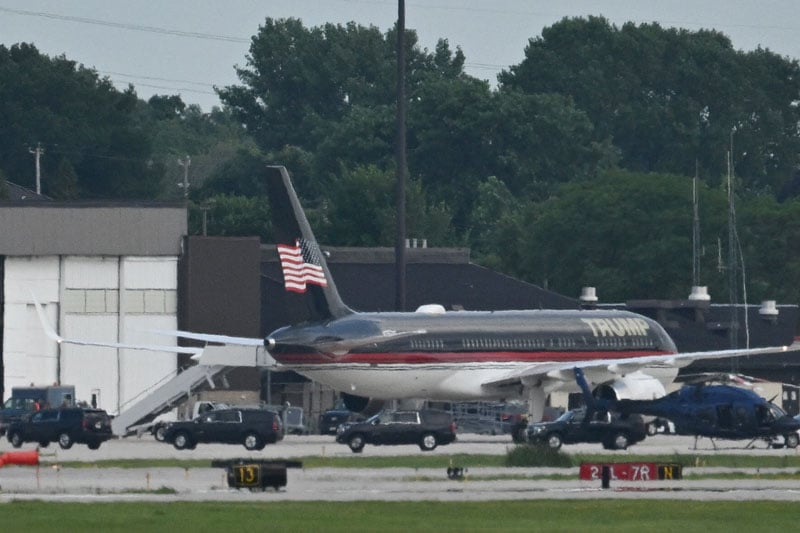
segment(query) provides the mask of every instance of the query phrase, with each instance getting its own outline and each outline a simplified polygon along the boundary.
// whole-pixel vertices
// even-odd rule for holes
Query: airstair
[[[198,364],[190,367],[175,375],[171,374],[158,383],[143,392],[120,409],[120,413],[112,419],[112,432],[118,436],[125,436],[132,432],[134,427],[147,423],[157,416],[173,408],[188,398],[191,393],[206,383],[212,388],[216,388],[215,378],[226,388],[225,372],[235,367],[272,367],[276,365],[275,361],[263,347],[226,345],[210,345],[205,348]]]
[[[188,368],[160,384],[150,391],[146,391],[140,398],[134,399],[131,405],[123,408],[119,414],[112,419],[112,432],[118,436],[125,436],[131,432],[131,427],[148,422],[157,416],[173,408],[188,398],[192,391],[207,383],[213,388],[215,388],[214,378],[221,376],[224,380],[224,372],[232,367],[217,365],[196,365]]]

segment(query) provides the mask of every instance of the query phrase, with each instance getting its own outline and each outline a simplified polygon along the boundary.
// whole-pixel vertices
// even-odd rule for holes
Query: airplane
[[[716,450],[714,439],[740,440],[750,439],[752,443],[761,438],[776,447],[796,448],[800,440],[800,422],[789,415],[776,405],[751,390],[729,385],[710,385],[700,382],[685,385],[681,388],[658,399],[644,400],[598,398],[589,385],[580,368],[574,368],[575,376],[588,408],[595,410],[611,411],[624,415],[637,414],[657,417],[668,420],[674,424],[675,434],[694,436],[696,448],[698,437],[709,437]],[[782,437],[782,444],[775,443],[778,437]]]
[[[680,369],[695,360],[785,352],[799,347],[776,347],[685,353],[678,353],[673,341],[659,323],[640,314],[619,310],[582,310],[447,311],[438,304],[423,305],[414,312],[355,312],[343,302],[287,172],[283,166],[269,166],[266,175],[274,237],[281,264],[285,289],[282,302],[271,302],[283,309],[287,324],[259,340],[176,331],[164,333],[210,342],[265,346],[270,356],[265,364],[292,371],[342,392],[347,407],[353,411],[376,412],[386,400],[477,401],[527,399],[530,420],[541,420],[548,396],[555,391],[579,392],[572,372],[575,366],[582,368],[593,382],[613,390],[617,399],[650,399],[663,396]],[[223,364],[205,352],[191,356],[201,364]],[[74,341],[58,338],[58,343]]]
[[[650,399],[665,395],[665,385],[673,381],[680,368],[697,359],[719,358],[787,351],[789,347],[728,350],[710,352],[678,353],[673,340],[655,320],[622,310],[558,310],[446,311],[439,305],[424,305],[414,312],[355,312],[342,301],[285,167],[268,167],[267,183],[275,240],[284,276],[284,303],[288,325],[268,334],[264,342],[269,352],[279,364],[344,393],[349,408],[362,411],[372,403],[390,399],[465,400],[503,400],[515,397],[527,398],[532,419],[540,420],[548,395],[559,390],[576,390],[572,370],[577,365],[595,381],[613,389],[619,399]]]

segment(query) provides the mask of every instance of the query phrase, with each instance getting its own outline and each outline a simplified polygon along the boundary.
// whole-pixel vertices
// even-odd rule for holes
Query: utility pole
[[[183,188],[184,196],[185,199],[188,199],[189,184],[188,180],[189,168],[191,164],[191,159],[188,153],[184,159],[179,158],[177,161],[179,166],[184,168],[183,182],[178,184],[178,186]]]
[[[36,191],[37,195],[41,195],[41,173],[40,160],[45,151],[38,142],[35,149],[29,148],[29,152],[35,156]]]
[[[397,179],[396,200],[397,231],[395,248],[396,278],[396,294],[395,307],[397,311],[405,311],[406,303],[406,212],[406,178],[407,172],[406,149],[406,108],[405,85],[405,0],[398,0],[397,44],[396,59],[397,57],[396,120],[397,134],[396,145]]]

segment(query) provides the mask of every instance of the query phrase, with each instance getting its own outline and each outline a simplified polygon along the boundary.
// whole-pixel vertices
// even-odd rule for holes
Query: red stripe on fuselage
[[[385,364],[421,364],[476,363],[501,362],[532,363],[555,362],[573,362],[606,359],[619,359],[663,355],[669,355],[673,352],[661,351],[619,351],[551,351],[529,352],[449,352],[351,353],[341,356],[316,353],[295,353],[273,354],[278,362],[286,365],[301,364],[329,364],[333,363],[378,365]]]

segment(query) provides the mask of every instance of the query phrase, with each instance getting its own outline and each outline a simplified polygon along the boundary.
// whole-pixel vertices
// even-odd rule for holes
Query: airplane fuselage
[[[270,352],[277,361],[312,379],[325,383],[338,390],[375,398],[422,398],[451,400],[485,398],[507,398],[511,392],[482,385],[532,365],[601,359],[607,360],[676,353],[675,345],[663,328],[651,319],[630,312],[611,310],[524,310],[487,312],[461,311],[441,313],[355,313],[320,323],[290,326],[277,330],[267,338]],[[672,372],[664,377],[665,382],[675,377]]]

